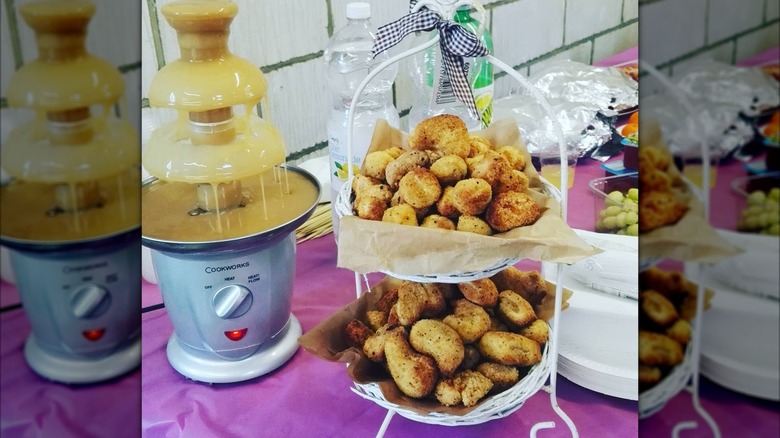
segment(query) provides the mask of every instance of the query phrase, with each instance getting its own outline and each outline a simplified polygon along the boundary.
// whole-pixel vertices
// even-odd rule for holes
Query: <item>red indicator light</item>
[[[105,328],[98,328],[100,329],[95,329],[87,330],[83,332],[83,335],[87,340],[92,341],[96,341],[100,339],[104,334],[105,332]]]
[[[242,339],[245,335],[246,334],[248,329],[244,327],[244,329],[237,330],[227,331],[224,332],[228,339],[232,341],[238,341]]]

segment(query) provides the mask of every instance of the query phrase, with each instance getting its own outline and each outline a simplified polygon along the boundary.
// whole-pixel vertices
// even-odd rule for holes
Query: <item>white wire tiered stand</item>
[[[567,426],[574,438],[579,437],[575,424],[558,405],[556,394],[558,344],[557,339],[562,300],[561,278],[563,265],[558,263],[556,274],[556,290],[553,320],[550,326],[549,339],[544,348],[542,361],[531,369],[527,376],[510,389],[486,399],[474,410],[463,416],[434,413],[422,415],[387,401],[376,383],[354,384],[353,392],[386,408],[388,412],[376,436],[383,436],[392,418],[396,413],[412,420],[424,423],[451,426],[478,424],[507,416],[519,409],[526,400],[541,389],[549,392],[551,407]],[[358,98],[368,84],[380,71],[404,58],[414,55],[439,43],[440,38],[438,34],[428,41],[390,58],[373,69],[362,82],[356,91],[348,111],[348,133],[347,138],[348,178],[338,196],[336,209],[339,218],[352,214],[350,198],[353,174],[353,124]],[[495,57],[488,55],[487,60],[523,85],[539,102],[553,122],[554,134],[558,140],[561,159],[561,192],[543,179],[545,190],[561,202],[560,216],[566,223],[568,177],[565,141],[560,124],[552,109],[542,95],[521,75]],[[456,283],[488,277],[518,262],[518,259],[501,259],[489,268],[478,272],[463,272],[443,275],[405,276],[384,272],[393,277],[422,282]],[[440,15],[443,19],[452,19],[460,6],[474,7],[481,15],[479,33],[484,27],[486,12],[477,0],[421,0],[412,8],[411,13],[417,12],[424,6]],[[530,431],[530,437],[536,437],[538,430],[556,427],[555,421],[545,421],[534,424]],[[363,293],[362,281],[366,282],[366,289],[370,289],[366,275],[355,274],[355,283],[357,298]],[[549,376],[549,386],[543,385]]]
[[[701,332],[705,295],[704,280],[710,264],[704,263],[698,263],[696,315],[692,322],[692,338],[686,350],[684,361],[673,370],[666,378],[653,388],[640,394],[639,407],[639,413],[640,419],[649,417],[662,409],[669,400],[684,389],[691,393],[694,409],[705,421],[710,428],[715,438],[720,438],[721,434],[718,425],[700,403],[699,394],[699,366],[701,351]],[[639,60],[640,70],[645,70],[664,85],[686,110],[690,117],[695,129],[699,132],[703,132],[692,106],[684,92],[666,76],[649,64]],[[705,219],[709,219],[710,156],[709,148],[706,142],[702,140],[701,145],[702,167],[702,190],[696,190],[694,185],[688,183],[688,187],[702,201]],[[684,430],[694,429],[698,428],[698,423],[694,420],[678,422],[673,428],[672,433],[675,438]],[[698,137],[704,139],[704,134]]]

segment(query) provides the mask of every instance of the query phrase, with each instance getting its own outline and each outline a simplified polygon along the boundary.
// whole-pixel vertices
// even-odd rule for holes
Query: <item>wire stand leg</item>
[[[378,432],[377,433],[376,438],[382,438],[384,435],[387,429],[392,418],[395,414],[395,412],[389,409]]]

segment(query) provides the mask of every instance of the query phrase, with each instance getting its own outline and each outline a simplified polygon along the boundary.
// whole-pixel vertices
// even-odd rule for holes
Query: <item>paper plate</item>
[[[709,379],[733,391],[768,400],[780,401],[780,303],[776,299],[748,294],[720,281],[711,274],[704,279],[704,284],[715,292],[712,302],[712,306],[704,315],[702,326],[700,373]],[[698,274],[694,265],[686,266],[686,277],[695,278]]]
[[[570,289],[574,292],[569,302],[570,307],[561,314],[559,338],[559,373],[574,383],[593,391],[620,398],[632,400],[638,400],[638,377],[637,362],[638,354],[637,331],[638,303],[634,300],[615,297],[589,288],[564,274],[562,278],[563,286]],[[546,278],[553,279],[548,274],[554,271],[554,265],[545,263],[542,270]]]

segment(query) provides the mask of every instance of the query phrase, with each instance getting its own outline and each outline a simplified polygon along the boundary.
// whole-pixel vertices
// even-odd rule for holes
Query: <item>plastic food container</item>
[[[778,222],[780,200],[776,194],[770,195],[771,190],[780,191],[780,170],[761,174],[737,178],[732,181],[732,189],[744,198],[745,203],[737,212],[737,230],[742,232],[778,235],[780,231],[780,226]],[[763,195],[756,193],[761,191]]]
[[[609,197],[609,194],[615,191],[622,193],[625,199],[630,189],[638,189],[638,172],[624,174],[593,179],[589,183],[589,188],[594,196],[595,230],[597,232],[635,236],[638,235],[638,206],[636,202],[630,201],[619,201]]]

